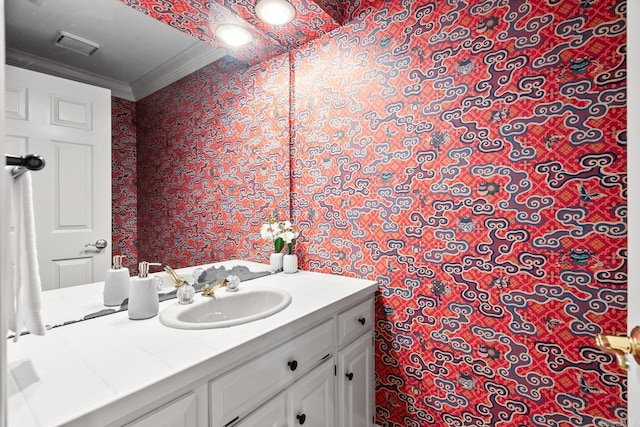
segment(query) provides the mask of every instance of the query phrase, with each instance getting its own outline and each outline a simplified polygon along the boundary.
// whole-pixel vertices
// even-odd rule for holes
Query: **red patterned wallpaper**
[[[609,356],[594,348],[595,333],[624,332],[626,321],[626,196],[625,1],[388,1],[350,2],[353,20],[341,28],[293,52],[293,146],[292,181],[294,217],[301,230],[298,248],[302,268],[379,280],[381,291],[377,299],[376,354],[376,421],[383,426],[524,426],[623,425],[626,419],[627,379]]]
[[[621,425],[626,417],[626,378],[610,357],[594,348],[593,337],[599,332],[624,332],[626,312],[626,241],[625,2],[484,1],[464,2],[376,2],[379,7],[355,9],[358,17],[330,35],[294,52],[293,157],[292,184],[295,220],[303,231],[298,245],[302,268],[378,279],[382,287],[377,303],[376,352],[376,419],[382,426]]]
[[[139,260],[156,261],[179,267],[237,258],[266,262],[270,246],[259,239],[260,224],[270,215],[288,216],[290,206],[289,187],[289,60],[286,54],[247,69],[233,69],[210,65],[147,97],[137,103],[138,190]]]
[[[137,269],[138,258],[137,249],[138,236],[137,231],[138,226],[137,209],[137,194],[136,103],[118,98],[112,98],[112,243],[112,255],[119,254],[125,256],[124,265],[129,268],[133,274]]]
[[[376,421],[385,427],[426,426],[528,426],[625,425],[628,382],[611,357],[593,347],[594,334],[624,332],[626,320],[626,5],[624,1],[560,0],[407,1],[357,0],[340,3],[351,22],[291,52],[292,100],[291,193],[294,217],[302,232],[297,249],[303,269],[378,279],[376,342]],[[249,70],[219,73],[211,66],[137,103],[140,258],[179,266],[228,258],[266,259],[269,248],[260,242],[256,229],[272,210],[285,215],[289,205],[288,127],[289,63],[282,56]]]

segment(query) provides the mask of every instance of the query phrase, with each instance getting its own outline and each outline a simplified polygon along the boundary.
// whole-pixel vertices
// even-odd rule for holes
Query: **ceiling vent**
[[[96,52],[100,46],[96,43],[65,31],[59,31],[54,42],[57,46],[61,47],[82,55],[89,56]]]

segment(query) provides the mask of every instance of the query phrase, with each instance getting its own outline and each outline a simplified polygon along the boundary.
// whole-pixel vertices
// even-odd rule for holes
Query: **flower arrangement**
[[[285,221],[283,230],[282,234],[282,238],[283,238],[287,245],[289,255],[293,254],[293,250],[295,246],[296,240],[299,234],[295,229],[292,223],[288,221]]]
[[[280,253],[284,246],[284,240],[282,237],[282,222],[274,218],[270,218],[262,225],[260,233],[262,238],[266,240],[272,241],[274,245],[275,253]]]
[[[280,253],[284,247],[286,242],[287,245],[288,254],[292,254],[295,246],[296,240],[299,234],[293,225],[290,221],[281,221],[271,218],[261,226],[261,236],[262,238],[273,242],[275,251],[276,253]]]

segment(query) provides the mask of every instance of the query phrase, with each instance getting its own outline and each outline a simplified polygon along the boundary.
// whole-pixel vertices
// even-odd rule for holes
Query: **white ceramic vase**
[[[284,254],[282,253],[272,253],[270,256],[270,267],[271,271],[276,271],[274,272],[281,271],[283,268],[283,260]]]
[[[283,269],[285,273],[296,273],[298,270],[298,259],[296,254],[288,254],[284,256],[283,261]]]

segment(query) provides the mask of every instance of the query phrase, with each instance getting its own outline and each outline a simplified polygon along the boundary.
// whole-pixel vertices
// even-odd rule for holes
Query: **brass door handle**
[[[631,354],[634,358],[636,363],[640,364],[640,326],[637,326],[632,329],[630,336],[624,336],[606,335],[598,334],[595,339],[596,345],[605,352],[615,356],[619,367],[626,371],[629,366],[626,358],[626,354]]]

